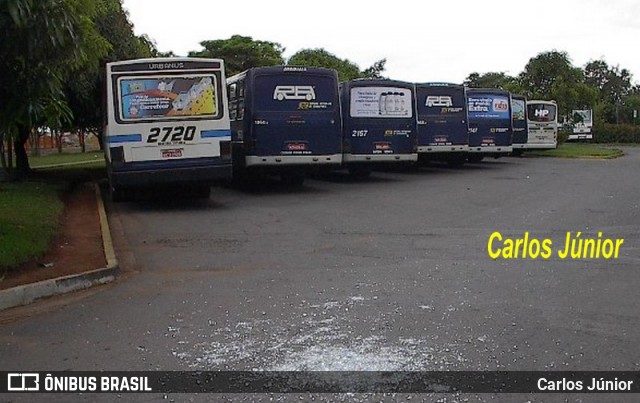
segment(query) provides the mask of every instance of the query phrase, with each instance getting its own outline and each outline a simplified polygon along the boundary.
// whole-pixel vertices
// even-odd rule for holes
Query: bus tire
[[[127,190],[110,186],[109,188],[110,190],[109,192],[111,201],[115,203],[124,202],[128,201],[130,198],[129,192]]]
[[[199,199],[209,199],[211,194],[211,187],[209,186],[201,186],[196,189],[195,193],[195,197]]]
[[[361,166],[353,165],[348,167],[349,174],[354,178],[366,178],[370,176],[371,172],[371,168],[367,166]]]
[[[301,186],[304,182],[305,178],[304,174],[296,172],[282,172],[280,176],[281,177],[281,181],[287,185],[294,186]]]

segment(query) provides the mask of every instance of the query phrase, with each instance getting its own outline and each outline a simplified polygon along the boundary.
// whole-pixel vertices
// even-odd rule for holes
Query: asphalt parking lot
[[[438,165],[411,172],[376,172],[366,180],[353,180],[344,174],[307,180],[302,188],[289,188],[275,181],[247,190],[216,188],[208,201],[178,200],[170,203],[151,200],[111,205],[109,213],[118,257],[126,275],[113,285],[77,296],[25,319],[3,324],[0,354],[5,365],[16,368],[103,370],[433,371],[577,371],[640,371],[640,314],[637,308],[640,279],[640,189],[636,175],[640,162],[640,148],[627,148],[625,157],[613,160],[577,160],[546,158],[504,158],[453,169]],[[567,237],[573,239],[622,240],[617,258],[561,257]],[[509,258],[506,239],[522,239],[520,249],[547,239],[551,256]],[[523,401],[513,395],[477,395],[474,400]],[[585,395],[553,396],[561,400],[602,401]],[[549,401],[549,395],[533,396],[524,400]],[[334,400],[355,401],[358,396],[341,396]]]

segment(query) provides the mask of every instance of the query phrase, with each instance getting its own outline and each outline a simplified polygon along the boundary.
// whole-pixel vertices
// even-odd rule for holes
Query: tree
[[[585,83],[598,91],[599,99],[601,103],[601,114],[606,122],[611,123],[618,123],[622,120],[623,122],[628,120],[627,113],[620,113],[626,109],[626,97],[632,93],[633,87],[631,83],[632,75],[627,69],[621,69],[617,66],[611,67],[603,60],[590,61],[584,68],[585,79]]]
[[[94,19],[97,33],[108,42],[108,50],[103,56],[89,61],[66,82],[64,91],[74,118],[67,129],[77,130],[82,135],[88,131],[94,132],[101,141],[102,135],[102,117],[104,113],[102,102],[105,74],[105,62],[156,56],[158,53],[152,40],[147,35],[135,36],[133,27],[122,5],[122,0],[97,0],[97,11]],[[102,145],[102,141],[98,142]]]
[[[252,67],[278,65],[284,64],[284,60],[282,54],[285,49],[278,43],[265,41],[253,40],[252,38],[238,35],[233,35],[231,38],[222,40],[208,40],[200,43],[204,50],[189,52],[189,56],[199,57],[220,58],[224,59],[225,63],[225,68],[227,77],[234,75]]]
[[[386,78],[382,74],[386,68],[386,62],[388,61],[384,58],[378,61],[377,61],[371,66],[367,68],[362,72],[365,77],[370,78],[382,79]]]
[[[530,59],[522,73],[518,77],[525,96],[531,99],[538,99],[555,100],[558,104],[559,116],[567,116],[571,110],[587,107],[594,104],[597,98],[597,92],[585,84],[583,71],[573,66],[567,52],[554,51],[544,52]]]
[[[289,65],[295,65],[315,67],[322,67],[337,70],[340,81],[346,81],[359,78],[383,78],[381,74],[385,70],[386,59],[382,59],[376,62],[371,66],[362,71],[360,70],[359,66],[347,59],[342,59],[321,48],[317,49],[304,49],[299,51],[290,57],[287,63]]]
[[[481,75],[477,72],[473,72],[464,80],[464,85],[473,88],[496,88],[505,90],[516,93],[522,92],[517,79],[502,72],[489,72]]]
[[[66,75],[75,70],[88,60],[104,52],[106,44],[96,30],[91,18],[95,15],[95,3],[90,0],[10,0],[0,3],[0,35],[3,39],[0,43],[0,75],[4,78],[0,89],[0,131],[13,141],[16,159],[16,178],[26,176],[30,170],[25,145],[34,126],[42,124],[57,128],[71,117],[71,111],[66,103],[62,88]]]

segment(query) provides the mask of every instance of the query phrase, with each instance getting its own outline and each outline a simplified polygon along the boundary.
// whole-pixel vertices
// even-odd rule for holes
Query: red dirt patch
[[[59,232],[50,249],[45,255],[8,272],[4,280],[0,282],[0,290],[40,281],[79,273],[100,268],[107,267],[103,249],[100,223],[95,189],[91,184],[87,183],[79,186],[64,198],[65,207],[61,220]],[[50,267],[42,267],[49,264],[54,264]]]

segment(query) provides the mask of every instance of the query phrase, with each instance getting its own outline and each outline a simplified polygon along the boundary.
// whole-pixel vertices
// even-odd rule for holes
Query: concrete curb
[[[89,288],[96,285],[106,284],[114,280],[119,271],[119,268],[112,242],[111,234],[104,205],[99,186],[94,183],[94,187],[96,192],[104,252],[107,266],[103,268],[88,271],[83,273],[56,278],[25,285],[15,287],[5,290],[0,291],[0,310],[2,310],[17,306],[29,304],[36,300],[47,297],[58,295]]]

